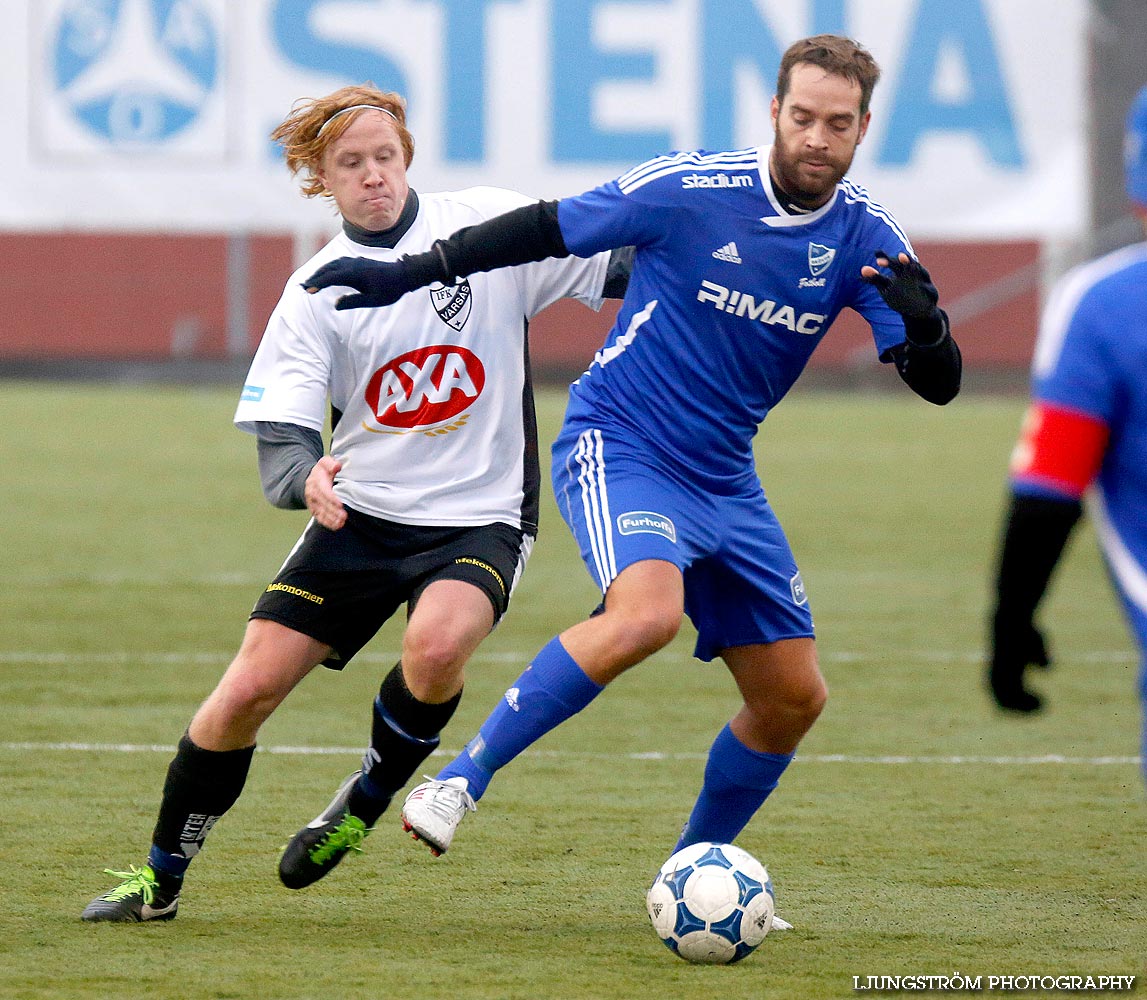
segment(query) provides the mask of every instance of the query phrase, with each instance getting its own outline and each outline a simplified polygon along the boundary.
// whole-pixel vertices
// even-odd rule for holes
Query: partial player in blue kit
[[[1042,633],[1032,620],[1070,534],[1081,515],[1085,493],[1109,571],[1141,653],[1140,696],[1147,702],[1147,241],[1108,254],[1068,273],[1054,289],[1042,320],[1033,365],[1033,397],[1012,462],[1010,499],[999,556],[995,601],[991,618],[990,687],[1000,707],[1025,714],[1041,709],[1043,700],[1024,683],[1027,666],[1048,667],[1050,660]],[[1128,112],[1125,147],[1126,188],[1134,212],[1147,229],[1147,90],[1145,86]],[[1147,724],[1142,744],[1147,759]]]
[[[459,232],[427,252],[387,264],[351,259],[331,262],[306,281],[309,288],[350,287],[338,308],[385,306],[423,284],[526,261],[633,244],[636,248],[630,283],[615,325],[587,371],[571,388],[565,421],[553,448],[553,481],[558,503],[605,598],[598,613],[560,633],[537,654],[459,757],[405,799],[403,824],[438,854],[448,849],[460,820],[483,794],[493,774],[541,736],[586,707],[609,682],[672,641],[686,613],[697,629],[697,657],[725,661],[744,703],[713,743],[698,799],[676,846],[735,839],[775,786],[826,701],[826,687],[818,666],[812,617],[798,566],[758,478],[751,446],[759,425],[787,392],[842,308],[855,308],[871,325],[877,351],[919,395],[946,404],[960,389],[960,357],[932,282],[891,214],[845,176],[871,119],[868,104],[880,71],[869,53],[849,39],[825,35],[798,41],[783,56],[772,106],[774,145],[727,152],[684,152],[659,157],[582,196],[529,206]]]

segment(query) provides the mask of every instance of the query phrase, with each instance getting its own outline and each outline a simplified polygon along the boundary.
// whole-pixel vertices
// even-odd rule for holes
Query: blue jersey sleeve
[[[1116,376],[1119,367],[1113,364],[1108,334],[1111,325],[1102,293],[1102,285],[1084,295],[1071,315],[1048,318],[1040,336],[1057,340],[1058,350],[1035,375],[1034,398],[1088,414],[1109,423],[1115,418],[1120,382]],[[1063,324],[1057,332],[1054,324]]]
[[[626,191],[618,180],[613,180],[581,195],[560,200],[558,206],[558,220],[564,242],[569,250],[577,256],[586,257],[603,250],[629,246],[641,247],[656,244],[684,213],[684,209],[670,198],[657,182]]]
[[[859,212],[852,223],[855,227],[849,242],[856,257],[847,261],[849,277],[853,284],[849,305],[869,323],[877,351],[883,361],[891,360],[885,352],[907,340],[903,318],[885,302],[877,288],[861,278],[861,269],[867,265],[876,266],[876,255],[879,250],[894,257],[903,252],[912,257],[916,256],[908,238],[888,210],[872,200],[865,189],[846,181],[845,194],[847,201]]]
[[[877,289],[859,276],[860,267],[873,261],[867,260],[857,264],[856,275],[857,288],[852,307],[864,317],[871,327],[875,345],[882,360],[887,361],[892,359],[885,353],[907,340],[903,318],[885,302]],[[883,247],[890,253],[900,252]]]
[[[885,352],[905,341],[904,318],[885,301],[874,285],[860,277],[860,268],[866,265],[876,266],[876,250],[884,250],[894,256],[902,252],[914,256],[911,246],[890,230],[874,236],[882,242],[868,249],[871,239],[856,246],[856,259],[850,261],[852,279],[856,284],[852,297],[851,307],[861,314],[872,328],[872,337],[878,354],[886,361]]]

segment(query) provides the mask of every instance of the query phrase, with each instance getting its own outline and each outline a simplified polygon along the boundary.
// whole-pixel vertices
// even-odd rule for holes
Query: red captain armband
[[[1012,454],[1010,469],[1011,479],[1022,481],[1078,499],[1096,475],[1102,462],[1109,435],[1108,424],[1095,416],[1049,403],[1036,401],[1028,408],[1019,439]]]

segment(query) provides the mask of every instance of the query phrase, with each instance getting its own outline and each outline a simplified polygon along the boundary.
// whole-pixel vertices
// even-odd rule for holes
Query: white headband
[[[340,116],[356,110],[362,110],[366,109],[379,111],[389,116],[397,123],[401,124],[394,113],[383,107],[375,105],[365,104],[358,104],[341,109],[336,112],[325,121],[316,134],[316,138],[321,135],[331,123]]]

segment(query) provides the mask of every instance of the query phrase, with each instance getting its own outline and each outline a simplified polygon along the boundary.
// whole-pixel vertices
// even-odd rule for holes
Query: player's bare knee
[[[828,699],[828,690],[823,678],[818,676],[815,682],[806,693],[803,703],[803,711],[808,721],[808,726],[812,725],[823,711]]]
[[[783,719],[786,727],[806,732],[811,728],[825,707],[828,695],[827,687],[822,676],[816,672],[774,687],[765,688],[746,699],[746,709],[768,727],[771,720]]]
[[[251,676],[232,676],[225,677],[199,708],[189,727],[193,739],[209,749],[227,748],[237,740],[243,745],[254,735],[282,700],[284,694]]]
[[[646,656],[658,651],[674,640],[681,626],[682,616],[676,609],[651,607],[632,611],[619,618],[619,645],[632,654]]]
[[[473,646],[473,642],[448,630],[424,630],[409,630],[404,638],[402,656],[406,681],[412,693],[418,698],[426,689],[452,685],[454,676],[460,674]]]
[[[828,695],[827,686],[822,676],[817,673],[804,679],[800,683],[787,687],[782,696],[787,712],[792,716],[803,720],[806,729],[811,727],[825,707]]]

